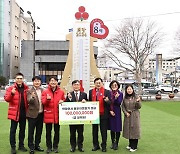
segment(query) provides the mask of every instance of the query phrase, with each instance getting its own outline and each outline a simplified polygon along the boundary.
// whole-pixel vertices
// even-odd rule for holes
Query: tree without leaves
[[[111,38],[107,40],[105,52],[106,55],[112,60],[121,68],[123,68],[128,71],[134,74],[135,76],[135,80],[138,82],[139,86],[139,91],[141,91],[141,85],[142,73],[144,66],[145,61],[148,56],[148,55],[152,54],[154,50],[159,44],[161,40],[162,36],[162,34],[159,29],[157,29],[154,22],[145,22],[145,20],[139,19],[128,19],[123,22],[123,24],[115,29],[115,33]],[[130,59],[132,63],[127,63],[123,61],[123,58],[120,59],[118,56],[119,53],[124,56],[129,58]]]
[[[180,56],[179,52],[180,50],[180,27],[175,34],[175,39],[174,37],[175,42],[174,53],[175,54],[179,56]]]

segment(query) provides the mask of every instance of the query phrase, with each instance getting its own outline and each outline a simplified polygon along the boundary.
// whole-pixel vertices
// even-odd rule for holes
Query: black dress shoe
[[[102,148],[102,152],[106,152],[107,151],[106,148]]]
[[[75,148],[71,148],[70,151],[71,152],[75,152]]]
[[[100,147],[94,147],[93,146],[92,151],[96,151],[100,149]]]
[[[15,148],[11,148],[11,154],[16,154],[16,149]]]
[[[43,149],[39,146],[34,148],[36,149],[34,150],[41,152],[43,152],[45,150]]]
[[[118,145],[119,144],[115,143],[113,148],[114,150],[118,150]]]
[[[84,149],[83,148],[79,148],[77,149],[81,152],[84,152]]]
[[[114,144],[113,142],[110,148],[110,149],[114,149]]]
[[[20,147],[17,149],[23,152],[27,152],[27,149],[23,146],[24,147]]]
[[[55,148],[53,149],[54,153],[59,153],[59,152],[58,148]]]
[[[49,147],[46,151],[47,154],[51,153],[52,151],[51,147],[50,149]]]
[[[30,150],[29,154],[34,154],[34,150]]]

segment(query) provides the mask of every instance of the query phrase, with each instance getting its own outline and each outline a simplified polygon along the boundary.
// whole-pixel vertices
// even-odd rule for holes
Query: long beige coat
[[[137,101],[137,96],[133,97],[131,97],[127,99],[125,97],[122,104],[122,109],[124,113],[124,117],[123,132],[123,137],[127,139],[139,139],[140,137],[140,114],[139,110],[141,107],[141,102],[137,102],[136,99]],[[126,115],[128,111],[130,113],[130,117],[127,117]]]

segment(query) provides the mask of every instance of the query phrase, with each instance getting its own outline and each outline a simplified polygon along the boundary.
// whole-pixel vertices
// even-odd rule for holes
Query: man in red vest
[[[60,88],[58,85],[58,80],[56,77],[52,76],[51,78],[50,76],[48,88],[42,92],[42,98],[41,96],[42,102],[42,103],[44,106],[44,122],[46,125],[46,143],[47,149],[46,153],[50,153],[53,151],[56,153],[60,152],[58,150],[59,138],[60,134],[59,115],[59,104],[63,102],[65,99],[64,95],[64,91],[60,89]],[[54,138],[52,143],[52,128],[54,125]]]
[[[11,121],[10,132],[10,140],[11,150],[11,154],[16,154],[16,138],[15,140],[17,126],[19,122],[19,150],[26,152],[27,150],[24,146],[25,131],[26,125],[26,120],[27,102],[27,98],[26,93],[28,89],[28,86],[23,82],[24,76],[22,73],[17,73],[15,79],[15,83],[7,89],[5,94],[4,97],[5,101],[9,103],[8,114],[8,119],[12,120]]]
[[[103,80],[101,78],[97,78],[94,80],[95,88],[89,91],[89,101],[99,101],[100,117],[100,128],[102,140],[101,146],[102,148],[102,152],[106,152],[107,133],[108,125],[109,112],[108,109],[111,102],[110,101],[110,94],[109,90],[106,90],[103,86]],[[92,151],[96,151],[100,149],[98,138],[98,124],[93,124],[92,128],[93,140],[93,147]]]

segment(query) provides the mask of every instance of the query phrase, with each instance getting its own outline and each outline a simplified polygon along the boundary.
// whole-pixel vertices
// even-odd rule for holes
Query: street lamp
[[[173,92],[173,73],[171,71],[170,76],[172,89],[172,94]]]
[[[32,21],[33,27],[33,78],[35,75],[35,40],[36,26],[35,21],[33,19],[30,11],[27,11],[27,12],[30,16]],[[41,28],[37,26],[37,29],[39,29]]]

